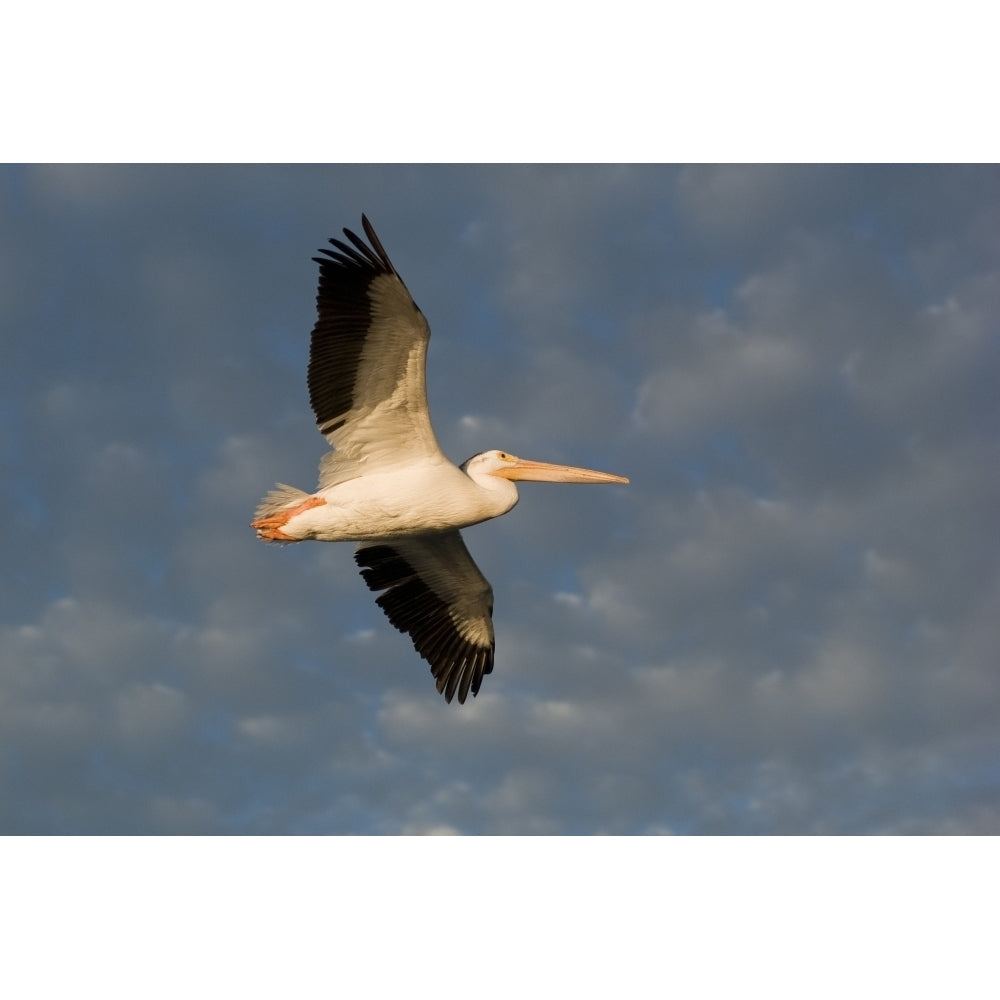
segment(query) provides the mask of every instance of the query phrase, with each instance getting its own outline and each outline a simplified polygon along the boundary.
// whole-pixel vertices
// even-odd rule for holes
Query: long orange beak
[[[628,478],[594,470],[540,462],[522,459],[510,455],[510,463],[496,470],[493,475],[515,481],[527,481],[577,483],[630,483]]]

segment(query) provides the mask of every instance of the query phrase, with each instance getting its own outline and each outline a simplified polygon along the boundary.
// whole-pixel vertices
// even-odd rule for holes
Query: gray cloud
[[[4,563],[0,612],[0,829],[9,833],[743,833],[990,832],[1000,829],[998,631],[996,317],[1000,312],[997,172],[984,168],[439,168],[55,167],[4,169],[0,279]],[[323,446],[308,409],[303,379],[314,292],[313,251],[366,210],[433,327],[428,386],[437,433],[455,460],[490,446],[627,473],[633,485],[597,490],[527,485],[511,515],[467,531],[467,544],[496,589],[497,667],[474,704],[445,706],[407,640],[388,627],[356,573],[349,546],[263,547],[246,526],[258,497],[277,479],[311,488]]]

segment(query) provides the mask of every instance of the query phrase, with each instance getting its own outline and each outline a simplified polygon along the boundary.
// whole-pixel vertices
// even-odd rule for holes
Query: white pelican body
[[[387,256],[367,218],[361,217],[371,248],[349,230],[344,230],[353,247],[331,238],[338,252],[321,250],[317,321],[312,333],[308,385],[317,424],[334,449],[321,460],[319,489],[313,494],[280,484],[259,503],[252,526],[265,541],[358,541],[355,558],[370,589],[383,592],[377,601],[397,628],[409,634],[418,652],[430,663],[439,690],[449,702],[457,691],[459,702],[478,692],[483,677],[493,666],[492,590],[464,546],[458,529],[504,514],[518,502],[516,480],[587,483],[629,482],[626,478],[586,469],[524,460],[495,449],[474,456],[458,468],[441,453],[431,428],[425,394],[425,360],[430,328]]]
[[[518,500],[516,489],[511,482],[493,477],[481,477],[493,482],[477,482],[442,456],[437,460],[410,463],[383,469],[320,490],[314,495],[325,502],[320,505],[312,505],[291,516],[279,529],[289,540],[352,541],[412,535],[464,527],[501,515],[511,509]],[[308,494],[281,487],[271,495],[282,508],[294,499],[300,504],[310,498]]]

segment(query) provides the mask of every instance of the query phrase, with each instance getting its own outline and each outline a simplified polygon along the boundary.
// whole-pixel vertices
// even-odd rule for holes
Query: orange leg
[[[284,533],[281,529],[293,517],[300,513],[326,503],[324,499],[312,496],[296,506],[284,509],[273,515],[253,521],[250,526],[256,529],[259,538],[270,541],[296,541],[297,539]]]

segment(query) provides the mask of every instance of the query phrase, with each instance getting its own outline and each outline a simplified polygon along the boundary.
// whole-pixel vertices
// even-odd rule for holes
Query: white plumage
[[[321,459],[318,491],[312,494],[280,484],[259,503],[252,526],[265,541],[358,541],[355,557],[365,580],[393,625],[409,634],[417,651],[429,662],[439,691],[449,701],[477,694],[484,675],[493,668],[492,590],[466,549],[458,529],[507,513],[518,502],[516,480],[589,483],[628,483],[626,478],[596,471],[529,461],[495,450],[475,455],[458,469],[441,452],[432,429],[426,401],[425,366],[430,327],[393,266],[366,216],[361,218],[370,246],[348,229],[343,230],[351,245],[331,238],[335,250],[321,250],[317,321],[312,332],[308,380],[310,400],[319,428],[333,448]]]

